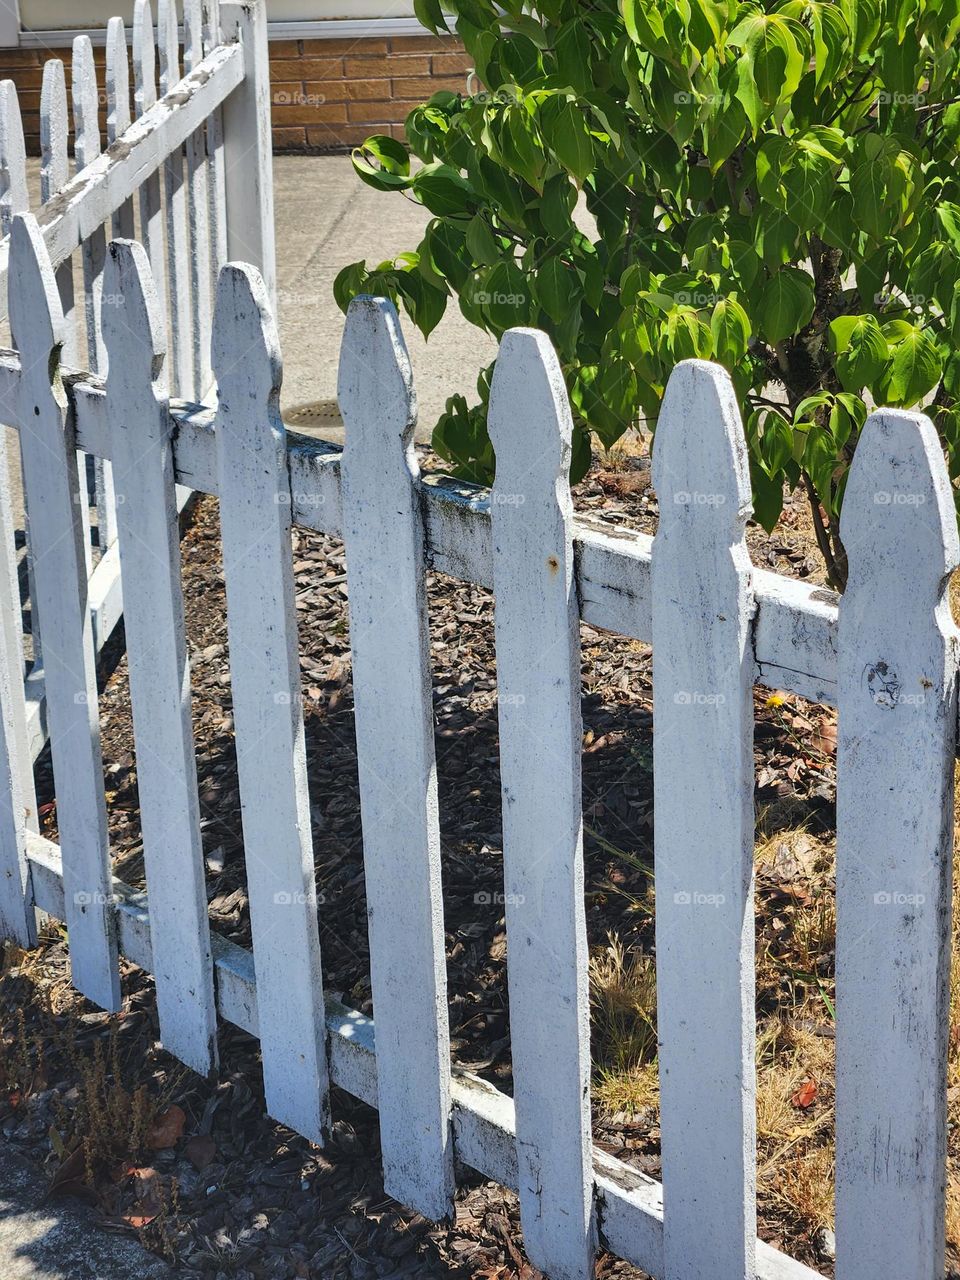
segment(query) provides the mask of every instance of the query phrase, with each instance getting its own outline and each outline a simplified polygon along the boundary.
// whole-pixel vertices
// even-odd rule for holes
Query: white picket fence
[[[219,269],[230,255],[257,263],[271,287],[274,276],[268,61],[264,0],[220,4],[217,0],[187,0],[183,7],[182,47],[175,0],[158,0],[156,30],[149,0],[136,0],[130,31],[118,16],[108,24],[104,83],[98,84],[91,39],[83,34],[73,42],[70,106],[63,62],[52,58],[44,63],[40,111],[42,152],[38,222],[54,268],[64,319],[62,362],[67,368],[97,372],[105,365],[101,320],[107,235],[132,237],[138,227],[157,285],[160,318],[169,340],[171,395],[200,402],[213,385],[209,359],[212,295]],[[110,462],[95,459],[96,538],[90,528],[86,456],[79,454],[78,503],[83,521],[82,548],[96,648],[101,648],[123,612],[117,541],[117,515]],[[0,290],[7,286],[12,218],[31,209],[21,111],[13,81],[0,83]],[[25,518],[32,648],[25,678],[29,743],[35,756],[46,742],[45,671],[34,569],[36,554],[28,510]],[[78,252],[82,261],[82,297],[77,300],[73,263]],[[7,485],[8,463],[0,429],[0,485]],[[0,402],[0,421],[10,423],[16,414]],[[181,507],[190,494],[184,487],[178,496]],[[74,163],[71,177],[71,117]]]
[[[268,1112],[313,1141],[324,1140],[331,1082],[379,1109],[386,1190],[435,1220],[453,1213],[457,1160],[518,1191],[528,1256],[553,1280],[588,1280],[598,1244],[663,1280],[808,1280],[817,1273],[756,1239],[752,690],[757,683],[839,706],[837,882],[837,1276],[842,1280],[933,1280],[944,1268],[945,1088],[958,637],[943,595],[960,556],[950,485],[935,432],[923,414],[880,410],[864,426],[842,515],[851,578],[844,597],[751,566],[743,535],[751,504],[743,429],[728,375],[708,362],[684,361],[671,377],[656,437],[653,472],[662,514],[655,539],[574,517],[567,478],[573,428],[561,370],[544,335],[517,329],[503,339],[489,409],[498,480],[492,492],[422,479],[412,449],[415,402],[411,368],[392,305],[372,298],[353,302],[343,342],[339,393],[348,441],[345,451],[285,433],[278,411],[281,359],[265,286],[254,269],[231,263],[220,272],[211,344],[217,399],[210,407],[169,404],[161,307],[144,248],[122,239],[108,248],[101,315],[107,378],[57,371],[64,329],[52,258],[35,218],[15,218],[11,252],[11,316],[17,352],[0,353],[0,392],[20,433],[34,525],[36,582],[47,633],[48,697],[61,844],[38,836],[16,669],[17,613],[4,614],[0,931],[30,945],[36,908],[67,921],[74,985],[104,1009],[119,1006],[118,950],[155,975],[163,1044],[198,1072],[215,1067],[218,1015],[260,1037]],[[657,960],[663,1186],[592,1146],[582,843],[579,620],[653,645]],[[436,781],[424,574],[430,568],[494,588],[514,1098],[450,1064]],[[377,1024],[323,995],[299,673],[291,539],[293,523],[345,539],[372,981]],[[230,664],[253,944],[249,953],[208,929],[174,495],[177,482],[219,497],[228,610]],[[92,645],[77,511],[75,447],[114,466],[147,895],[111,877]]]

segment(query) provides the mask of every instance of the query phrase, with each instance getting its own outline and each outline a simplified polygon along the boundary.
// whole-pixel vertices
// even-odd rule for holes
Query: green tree
[[[334,291],[341,307],[359,292],[390,295],[428,336],[454,294],[465,317],[497,337],[516,324],[546,329],[563,365],[576,421],[575,480],[589,465],[592,435],[607,447],[640,418],[654,425],[666,380],[676,361],[693,356],[717,360],[730,371],[745,411],[757,517],[770,530],[780,515],[784,483],[805,485],[831,581],[842,587],[846,572],[838,521],[848,466],[870,402],[901,407],[927,400],[951,460],[951,476],[960,475],[960,196],[960,77],[955,39],[960,23],[960,0],[789,0],[764,5],[723,0],[508,0],[442,0],[476,67],[477,93],[437,93],[406,120],[409,147],[377,135],[354,152],[355,170],[371,186],[420,201],[432,216],[418,249],[372,268],[356,262],[339,274]],[[462,477],[487,483],[494,465],[485,421],[490,369],[480,376],[476,404],[454,395],[434,431],[434,446]],[[436,31],[444,26],[440,0],[415,0],[419,20]],[[573,213],[581,192],[598,228],[595,240],[578,229]]]

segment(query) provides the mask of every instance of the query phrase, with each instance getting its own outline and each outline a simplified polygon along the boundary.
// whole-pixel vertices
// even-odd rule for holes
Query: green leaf
[[[582,93],[588,94],[594,86],[592,75],[591,59],[593,52],[593,46],[584,21],[580,17],[576,17],[562,25],[557,32],[554,46],[557,59],[559,76],[563,82]]]
[[[888,371],[879,388],[879,394],[884,401],[892,406],[911,406],[917,404],[939,381],[943,367],[943,358],[933,339],[927,331],[910,326],[908,330],[894,348]]]
[[[414,194],[431,212],[438,216],[464,213],[475,200],[475,193],[470,185],[457,170],[446,164],[436,163],[424,167],[415,174],[411,183]]]
[[[750,323],[749,318],[743,308],[735,299],[728,298],[719,300],[714,308],[710,323],[716,357],[720,362],[729,368],[736,364],[746,353],[750,332]]]
[[[751,457],[751,476],[753,495],[754,517],[767,532],[772,532],[780,517],[783,506],[783,482],[782,475],[770,476],[755,458]]]
[[[441,6],[440,0],[414,0],[414,12],[420,23],[435,35],[448,31]]]
[[[475,297],[483,312],[495,330],[504,331],[510,328],[523,326],[528,323],[531,308],[530,287],[526,277],[518,264],[512,260],[503,260],[481,274],[481,285]]]
[[[484,265],[492,265],[502,256],[502,252],[486,219],[478,213],[471,220],[467,227],[466,236],[466,244],[475,262]]]
[[[365,260],[346,265],[336,276],[333,287],[334,297],[337,304],[341,311],[346,312],[352,299],[364,291],[364,285],[368,277]]]
[[[448,295],[446,289],[439,290],[431,286],[420,272],[410,270],[397,273],[397,289],[411,318],[426,339],[442,318],[446,307]]]
[[[829,344],[836,357],[834,365],[838,378],[846,391],[856,392],[865,388],[872,388],[874,382],[884,370],[888,357],[888,344],[875,317],[871,315],[839,317],[830,323],[829,330]]]
[[[355,171],[364,182],[378,190],[406,189],[411,185],[409,153],[402,143],[386,135],[373,135],[365,140],[361,147],[353,150],[352,159]]]
[[[793,456],[793,428],[783,415],[773,410],[764,413],[762,435],[760,441],[762,460],[770,477],[782,477],[783,469]]]
[[[542,307],[552,319],[558,323],[562,322],[574,308],[578,308],[583,295],[582,286],[577,272],[559,257],[555,256],[547,259],[540,267],[536,276],[536,293]]]
[[[759,304],[759,336],[772,343],[781,341],[799,332],[812,316],[815,303],[813,280],[806,272],[792,267],[784,267],[775,273],[767,285]]]
[[[547,143],[559,163],[573,175],[579,187],[595,167],[594,144],[583,111],[574,102],[568,102],[554,115],[544,117],[544,124]]]
[[[742,50],[738,63],[738,79],[737,94],[755,131],[779,101],[788,101],[799,84],[804,67],[803,56],[797,37],[796,26],[777,14],[767,14],[752,9],[729,35],[729,44]]]
[[[809,475],[813,483],[820,501],[829,513],[834,514],[833,479],[837,464],[836,448],[832,436],[825,428],[815,425],[809,430],[802,460],[802,466]]]

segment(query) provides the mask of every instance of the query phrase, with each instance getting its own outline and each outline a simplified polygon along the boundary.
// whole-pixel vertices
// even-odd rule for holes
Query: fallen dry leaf
[[[825,756],[835,754],[837,747],[837,723],[826,717],[821,717],[817,724],[813,737],[813,744],[815,749]]]
[[[184,1153],[198,1172],[204,1169],[215,1159],[217,1152],[216,1142],[208,1135],[197,1135],[190,1138],[185,1145]]]
[[[806,1080],[792,1096],[791,1101],[793,1106],[803,1109],[809,1108],[813,1104],[817,1097],[818,1089],[817,1083],[813,1080]]]
[[[46,1199],[55,1195],[72,1195],[90,1198],[92,1192],[85,1182],[86,1163],[85,1154],[82,1147],[78,1147],[61,1163],[55,1173],[48,1189]]]
[[[176,1104],[172,1104],[159,1117],[148,1136],[147,1145],[151,1150],[157,1150],[173,1147],[182,1136],[186,1121],[185,1111]]]

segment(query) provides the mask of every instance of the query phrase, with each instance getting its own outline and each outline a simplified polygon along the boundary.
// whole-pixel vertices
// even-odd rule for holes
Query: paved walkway
[[[378,193],[358,179],[348,156],[289,156],[275,157],[275,180],[280,334],[286,369],[282,401],[283,412],[299,419],[296,410],[305,403],[334,400],[343,316],[332,299],[333,280],[344,265],[365,258],[371,266],[417,247],[430,213],[399,193]],[[497,354],[495,341],[464,320],[455,297],[451,297],[444,318],[426,342],[408,319],[401,318],[414,369],[420,412],[418,437],[427,439],[449,396],[459,391],[473,401],[478,372]]]
[[[168,1266],[129,1236],[95,1228],[88,1207],[68,1198],[44,1203],[48,1180],[5,1144],[0,1152],[0,1275],[5,1280],[135,1280],[172,1280],[174,1274]]]

